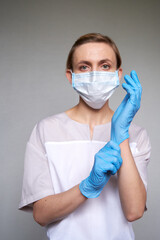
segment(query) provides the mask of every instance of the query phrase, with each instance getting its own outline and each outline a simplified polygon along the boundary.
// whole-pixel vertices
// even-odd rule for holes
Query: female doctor
[[[150,143],[146,130],[132,123],[133,118],[140,107],[141,95],[142,89],[136,72],[134,71],[124,77],[125,81],[122,86],[126,93],[125,97],[115,113],[109,106],[109,99],[119,85],[119,82],[122,76],[121,59],[119,52],[114,42],[106,36],[95,33],[91,33],[80,37],[74,44],[70,51],[67,61],[66,76],[69,81],[80,97],[77,105],[65,112],[57,114],[42,120],[34,128],[26,148],[22,196],[19,209],[26,210],[33,209],[33,216],[36,222],[47,228],[47,235],[49,239],[82,240],[126,240],[134,239],[134,234],[132,228],[131,222],[142,217],[145,210],[146,202],[147,176],[147,166],[150,155]]]

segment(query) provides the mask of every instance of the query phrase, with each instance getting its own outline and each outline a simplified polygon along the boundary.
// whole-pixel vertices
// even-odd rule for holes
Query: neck
[[[109,108],[109,105],[108,100],[105,104],[101,109],[93,109],[91,108],[80,98],[79,104],[72,108],[67,111],[66,112],[69,117],[74,120],[84,124],[88,124],[92,129],[95,125],[99,125],[104,124],[110,122],[114,112]]]

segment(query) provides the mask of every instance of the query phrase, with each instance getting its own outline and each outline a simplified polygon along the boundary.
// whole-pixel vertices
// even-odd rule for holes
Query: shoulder
[[[58,126],[59,124],[63,124],[63,121],[65,114],[63,111],[62,113],[56,114],[45,118],[40,121],[36,124],[36,126],[39,131],[40,132],[44,131],[49,130],[52,128],[54,128]]]
[[[140,135],[148,133],[147,132],[145,128],[138,125],[134,123],[131,123],[129,130],[130,136],[132,141],[133,140],[134,140],[140,137]]]
[[[146,129],[134,123],[131,123],[129,130],[130,134],[132,138],[134,137],[138,137],[140,135],[144,132],[146,132]]]
[[[49,141],[51,139],[55,140],[53,139],[58,136],[58,131],[64,123],[63,123],[64,121],[65,113],[59,113],[45,118],[39,121],[34,127],[31,134],[30,138],[30,142],[38,141],[38,140],[42,142],[43,144],[45,141]]]

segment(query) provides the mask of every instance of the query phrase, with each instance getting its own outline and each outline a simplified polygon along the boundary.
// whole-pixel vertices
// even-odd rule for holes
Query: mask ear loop
[[[70,70],[72,77],[72,86],[74,89],[75,85],[75,73],[72,72],[72,69],[70,69]]]
[[[114,72],[116,72],[117,78],[117,84],[119,87],[120,83],[119,79],[119,75],[118,72],[119,74],[119,69],[118,69]]]

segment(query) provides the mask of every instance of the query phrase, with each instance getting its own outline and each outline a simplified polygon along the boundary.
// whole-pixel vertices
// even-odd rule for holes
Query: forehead
[[[73,58],[73,62],[76,63],[83,60],[88,61],[99,61],[107,58],[111,60],[111,61],[116,63],[116,56],[114,51],[111,46],[106,43],[86,43],[82,45],[77,47],[74,53]]]

